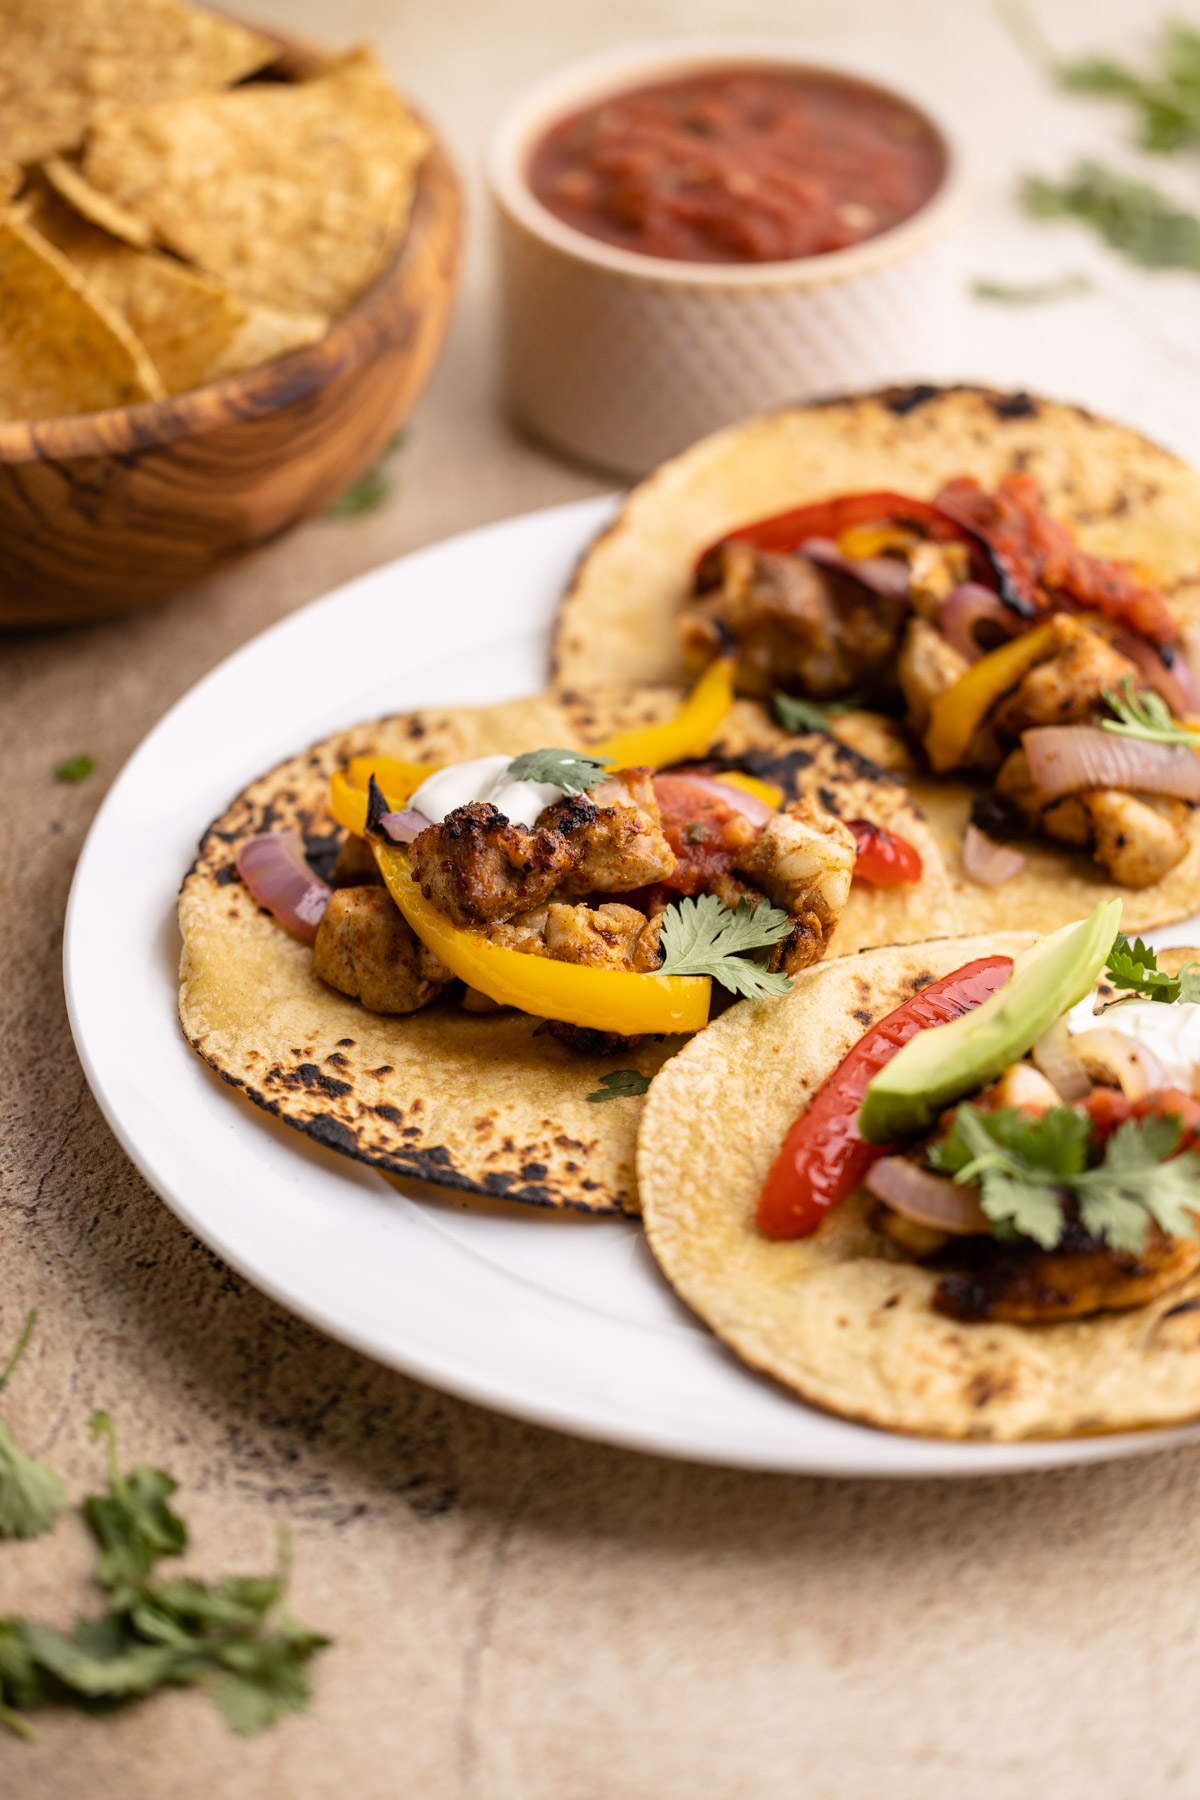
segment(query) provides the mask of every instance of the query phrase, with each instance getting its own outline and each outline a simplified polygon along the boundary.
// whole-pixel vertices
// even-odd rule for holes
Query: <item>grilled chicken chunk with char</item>
[[[1107,715],[1106,689],[1118,694],[1127,679],[1140,686],[1140,669],[1097,632],[1068,614],[1056,614],[1050,622],[1057,642],[1053,653],[1028,671],[1011,694],[998,705],[991,720],[999,738],[1017,739],[1023,731],[1035,726],[1082,723],[1094,715]]]
[[[576,862],[558,890],[564,894],[621,893],[662,881],[674,872],[677,860],[664,834],[651,769],[639,767],[619,770],[587,794],[569,798],[546,810],[540,821],[541,827],[559,832],[571,846]]]
[[[1188,838],[1183,826],[1188,810],[1185,802],[1166,797],[1131,794],[1122,790],[1094,789],[1067,795],[1048,804],[1042,802],[1031,778],[1026,752],[1020,747],[1010,753],[996,776],[996,793],[1028,829],[1042,831],[1061,842],[1091,850],[1095,859],[1126,887],[1143,888],[1156,882],[1187,855]],[[986,815],[977,804],[973,814],[983,829],[987,829]]]
[[[384,887],[371,885],[335,889],[317,931],[314,949],[314,969],[319,977],[342,993],[359,1000],[368,1011],[386,1014],[407,1014],[419,1009],[437,996],[452,975],[413,933]]]
[[[773,948],[770,968],[792,975],[822,957],[848,898],[858,849],[850,829],[806,796],[768,820],[746,854],[739,859],[737,868],[759,884],[773,903],[791,914],[796,921],[790,934]]]
[[[780,688],[827,700],[861,688],[878,697],[895,692],[895,667],[901,634],[910,610],[909,594],[883,595],[871,591],[851,575],[818,565],[804,555],[767,553],[746,542],[727,540],[711,553],[700,572],[701,591],[689,602],[681,623],[685,659],[691,672],[699,671],[733,639],[739,656],[738,691],[765,700]]]
[[[459,926],[468,927],[510,918],[542,904],[576,865],[578,856],[566,838],[557,830],[514,825],[489,802],[472,802],[449,813],[445,819],[421,832],[412,845],[413,871],[424,895]]]
[[[932,701],[962,677],[969,666],[967,660],[943,638],[934,626],[922,617],[915,616],[909,621],[898,663],[898,678],[913,726],[919,734],[928,726]]]
[[[1119,1251],[1090,1236],[1080,1224],[1071,1224],[1054,1250],[1046,1251],[1029,1242],[1009,1243],[983,1236],[961,1239],[941,1254],[958,1265],[940,1281],[932,1302],[939,1312],[965,1322],[1002,1321],[1029,1323],[1077,1318],[1100,1311],[1121,1310],[1141,1305],[1181,1282],[1200,1266],[1200,1238],[1169,1238],[1152,1224],[1143,1249],[1137,1254]]]

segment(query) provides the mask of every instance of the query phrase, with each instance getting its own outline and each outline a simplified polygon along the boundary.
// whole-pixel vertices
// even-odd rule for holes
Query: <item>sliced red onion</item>
[[[895,598],[908,597],[911,586],[908,564],[901,559],[884,556],[853,558],[846,556],[832,539],[816,537],[802,541],[799,552],[817,564],[846,573],[880,596]]]
[[[970,879],[983,885],[998,886],[1016,876],[1027,865],[1027,858],[1011,846],[995,843],[973,824],[968,824],[963,841],[962,858],[964,870]]]
[[[1200,704],[1193,672],[1183,650],[1177,650],[1170,666],[1165,663],[1159,650],[1145,639],[1129,635],[1120,635],[1113,640],[1113,647],[1136,665],[1154,690],[1159,693],[1177,718],[1195,712]]]
[[[735,785],[724,782],[717,777],[710,776],[684,768],[661,771],[661,775],[673,781],[685,782],[699,791],[720,801],[744,816],[753,824],[761,826],[774,815],[774,809],[759,797]]]
[[[317,928],[331,896],[331,888],[313,875],[305,859],[304,846],[298,834],[290,831],[267,833],[255,836],[242,845],[237,856],[238,872],[256,902],[272,914],[281,925],[310,942],[315,939]]]
[[[1185,745],[1164,745],[1090,726],[1050,726],[1028,729],[1022,736],[1032,780],[1040,800],[1047,801],[1077,790],[1100,788],[1168,795],[1191,801],[1200,800],[1200,754]]]
[[[378,824],[392,841],[397,843],[410,844],[433,822],[418,810],[409,807],[380,815]]]
[[[985,652],[975,635],[976,627],[985,620],[996,625],[1005,638],[1010,638],[1020,630],[1024,622],[989,589],[977,583],[967,582],[956,588],[942,604],[938,621],[941,634],[955,651],[972,663]]]
[[[1086,1099],[1092,1088],[1091,1081],[1076,1050],[1065,1015],[1059,1019],[1033,1046],[1031,1054],[1034,1065],[1051,1084],[1063,1102],[1070,1104]]]
[[[922,1225],[954,1234],[991,1233],[991,1225],[980,1204],[977,1190],[926,1170],[903,1157],[884,1157],[873,1164],[864,1178],[864,1184],[870,1192],[907,1218]]]

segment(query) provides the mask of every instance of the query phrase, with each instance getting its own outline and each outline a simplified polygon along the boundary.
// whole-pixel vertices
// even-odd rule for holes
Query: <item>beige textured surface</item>
[[[118,1720],[47,1719],[40,1746],[0,1737],[0,1794],[19,1800],[584,1800],[1019,1800],[1051,1792],[1068,1800],[1190,1800],[1200,1788],[1200,1758],[1190,1698],[1200,1685],[1200,1541],[1195,1524],[1200,1451],[1013,1481],[892,1487],[747,1475],[678,1466],[525,1427],[447,1399],[328,1342],[260,1297],[190,1238],[133,1172],[88,1095],[67,1031],[58,964],[69,871],[102,791],[148,727],[187,686],[255,631],[341,580],[418,544],[507,513],[601,489],[505,435],[494,418],[481,217],[465,304],[442,367],[417,412],[389,507],[350,524],[316,524],[152,618],[0,641],[0,716],[7,853],[0,875],[0,1331],[36,1301],[44,1328],[2,1410],[28,1447],[51,1454],[77,1493],[96,1467],[82,1429],[91,1405],[110,1405],[135,1456],[166,1461],[181,1479],[200,1572],[264,1566],[279,1519],[296,1532],[296,1611],[339,1639],[318,1667],[315,1710],[254,1742],[233,1740],[199,1697],[172,1694]],[[726,27],[801,32],[848,55],[872,48],[907,82],[926,80],[936,51],[984,141],[1011,146],[1012,118],[1022,118],[1021,162],[1052,168],[1076,147],[1115,144],[1113,117],[1047,99],[983,1],[751,0],[732,20],[726,0],[585,0],[571,9],[531,0],[407,9],[386,1],[259,0],[255,16],[352,42],[373,36],[465,158],[508,95],[562,59],[640,32]],[[1190,447],[1200,383],[1171,337],[1175,292],[1194,333],[1194,288],[1169,275],[1152,283],[1159,341],[1137,331],[1137,298],[1104,312],[1106,355],[1088,354],[1077,309],[983,309],[972,371],[1057,387]],[[64,1621],[86,1599],[84,1542],[70,1526],[51,1542],[0,1550],[0,1604]],[[1013,277],[1090,262],[1072,232],[1030,238],[996,203],[975,269]],[[1058,49],[1140,44],[1145,21],[1133,0],[1054,0],[1040,15]],[[98,775],[77,789],[51,783],[50,765],[84,748],[97,756]],[[1014,160],[1010,146],[992,158],[993,192]]]

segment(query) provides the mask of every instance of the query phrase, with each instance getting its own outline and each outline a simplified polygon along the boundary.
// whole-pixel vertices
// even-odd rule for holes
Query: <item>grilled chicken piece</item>
[[[928,540],[917,542],[908,554],[912,604],[922,617],[936,624],[943,603],[957,587],[970,578],[970,559],[965,545],[951,542],[943,543]]]
[[[921,617],[914,617],[909,620],[898,664],[899,681],[913,726],[918,733],[924,733],[929,721],[932,702],[942,692],[957,682],[970,666],[966,659],[945,640],[934,626]]]
[[[685,660],[690,671],[698,672],[733,642],[739,651],[738,691],[766,700],[780,687],[824,699],[864,687],[876,697],[895,692],[895,665],[901,631],[911,608],[907,596],[885,597],[872,593],[850,575],[819,567],[803,556],[765,553],[749,543],[730,540],[715,548],[701,573],[705,589],[694,597],[680,617]]]
[[[1038,1118],[1048,1110],[1062,1104],[1059,1094],[1049,1080],[1030,1063],[1021,1061],[1011,1065],[1001,1077],[983,1089],[973,1102],[978,1109],[990,1111],[1012,1108]]]
[[[364,838],[351,834],[345,840],[338,852],[331,876],[331,884],[334,888],[370,885],[382,885],[383,880],[370,846]]]
[[[628,1036],[575,1025],[561,1021],[545,1021],[534,1035],[544,1032],[577,1053],[591,1057],[607,1056],[634,1051],[642,1041],[642,1036]]]
[[[550,957],[564,962],[645,972],[656,969],[663,959],[658,943],[663,914],[658,912],[651,920],[640,910],[610,901],[595,908],[552,902],[546,906],[503,922],[492,923],[487,932],[490,941],[520,952]]]
[[[541,829],[557,831],[569,843],[576,861],[559,889],[563,895],[628,892],[661,881],[676,870],[676,858],[664,834],[651,771],[647,767],[619,770],[586,795],[565,799],[544,811],[539,820]]]
[[[314,967],[317,975],[337,990],[361,1001],[366,1010],[387,1014],[409,1014],[430,1002],[452,978],[451,973],[416,937],[385,888],[378,886],[343,887],[334,891],[318,928],[314,948]]]
[[[1123,791],[1095,789],[1080,796],[1095,829],[1094,856],[1120,884],[1133,888],[1151,886],[1184,858],[1188,848],[1188,837],[1171,815],[1160,811],[1151,796],[1140,797]]]
[[[739,861],[738,869],[762,887],[771,901],[791,914],[795,921],[791,934],[774,947],[769,966],[791,975],[822,958],[848,898],[858,846],[847,826],[806,796],[768,820],[752,846]]]
[[[1151,1225],[1144,1248],[1138,1255],[1116,1251],[1075,1224],[1068,1227],[1060,1243],[1049,1252],[1025,1242],[1007,1243],[984,1237],[961,1238],[947,1255],[953,1257],[955,1272],[943,1276],[932,1299],[936,1311],[963,1322],[1004,1321],[1030,1323],[1083,1317],[1095,1312],[1140,1306],[1182,1281],[1200,1265],[1200,1238],[1173,1239]]]
[[[550,903],[545,933],[546,954],[552,958],[570,963],[627,970],[632,969],[635,947],[648,922],[644,914],[633,908],[617,903],[606,903],[596,908]]]
[[[1025,730],[1040,725],[1080,723],[1107,710],[1103,689],[1119,693],[1127,678],[1142,686],[1139,668],[1097,633],[1069,614],[1056,614],[1051,621],[1057,645],[1050,657],[1032,668],[992,715],[992,725],[1001,738],[1016,739]]]
[[[507,919],[542,904],[576,865],[577,855],[565,837],[553,829],[528,829],[511,823],[491,803],[475,802],[459,807],[418,835],[412,847],[413,870],[423,894],[456,924],[466,927]]]

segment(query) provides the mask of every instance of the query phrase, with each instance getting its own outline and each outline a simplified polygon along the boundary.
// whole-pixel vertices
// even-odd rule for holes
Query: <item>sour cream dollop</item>
[[[1147,1049],[1161,1066],[1171,1084],[1191,1094],[1200,1064],[1200,1005],[1184,1002],[1169,1004],[1143,1000],[1130,1000],[1109,1008],[1099,1017],[1093,1011],[1095,995],[1088,995],[1067,1014],[1068,1030],[1072,1035],[1100,1028],[1113,1029]]]
[[[503,754],[473,759],[450,765],[429,776],[409,799],[408,806],[435,823],[440,823],[449,813],[462,806],[476,802],[491,803],[513,823],[532,829],[542,810],[564,797],[564,790],[551,783],[514,780],[510,773],[512,758]]]

